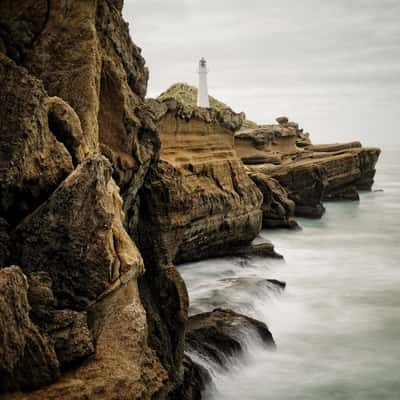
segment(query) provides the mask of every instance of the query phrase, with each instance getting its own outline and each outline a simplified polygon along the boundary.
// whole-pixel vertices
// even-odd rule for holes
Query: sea
[[[244,351],[241,355],[227,362],[227,368],[218,367],[208,360],[199,359],[196,354],[191,355],[208,368],[213,378],[205,393],[206,400],[400,400],[400,149],[383,149],[377,168],[376,180],[372,191],[361,193],[360,202],[326,202],[326,213],[321,220],[297,219],[302,227],[302,231],[278,230],[263,230],[257,241],[271,241],[285,260],[230,258],[215,259],[186,264],[179,268],[187,284],[191,303],[190,313],[209,311],[217,307],[229,308],[256,318],[266,323],[273,334],[277,347],[274,351],[262,345],[256,337],[248,335],[243,338]],[[273,289],[266,279],[277,279],[287,283],[285,290]]]

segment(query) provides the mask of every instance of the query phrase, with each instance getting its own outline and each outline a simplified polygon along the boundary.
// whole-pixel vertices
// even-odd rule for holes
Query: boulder
[[[187,325],[185,342],[187,351],[196,353],[202,357],[212,360],[223,367],[225,360],[241,352],[243,348],[243,340],[246,334],[254,334],[267,346],[274,348],[275,344],[272,335],[264,323],[241,314],[236,313],[232,310],[216,309],[211,312],[203,313],[195,315],[189,318]]]
[[[288,117],[284,116],[280,116],[282,117],[277,117],[276,120],[277,123],[283,125],[288,123],[289,121]]]
[[[13,245],[13,259],[18,261],[26,273],[45,271],[50,275],[53,285],[53,291],[60,308],[69,308],[82,311],[105,292],[119,285],[122,277],[126,274],[137,276],[143,271],[143,261],[135,245],[130,239],[123,227],[122,204],[118,189],[111,176],[111,165],[103,156],[97,156],[82,163],[58,188],[47,201],[18,225],[11,234]]]
[[[40,333],[38,328],[34,325],[29,316],[28,289],[28,283],[26,278],[19,267],[14,266],[0,269],[0,389],[0,393],[15,390],[27,390],[34,389],[42,385],[49,384],[59,377],[59,364],[53,347],[50,341]]]

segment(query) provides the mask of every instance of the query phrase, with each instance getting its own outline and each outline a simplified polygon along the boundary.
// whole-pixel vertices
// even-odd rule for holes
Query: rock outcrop
[[[249,177],[233,149],[233,132],[241,126],[243,115],[233,113],[229,110],[217,111],[210,109],[194,109],[186,107],[173,100],[167,100],[162,103],[153,102],[154,113],[159,119],[158,125],[161,143],[160,160],[155,168],[151,172],[142,192],[143,215],[146,220],[142,230],[151,230],[152,240],[167,264],[171,262],[181,262],[229,253],[232,247],[249,244],[257,235],[261,227],[261,211],[262,195]],[[157,232],[152,228],[157,225]]]
[[[259,321],[235,312],[231,310],[221,309],[216,309],[210,312],[195,315],[189,318],[187,326],[186,337],[186,345],[189,352],[193,352],[206,359],[210,359],[224,368],[226,360],[243,350],[243,341],[247,335],[252,334],[257,336],[261,342],[270,347],[275,348],[274,340],[267,326],[263,323]]]
[[[143,257],[127,231],[137,233],[140,189],[149,170],[158,158],[159,140],[151,109],[144,103],[148,73],[139,48],[133,44],[121,13],[123,1],[55,2],[25,0],[17,3],[6,0],[0,4],[0,77],[2,82],[0,116],[2,121],[0,143],[1,164],[0,187],[0,260],[3,266],[15,261],[21,268],[29,285],[25,290],[29,299],[24,306],[29,312],[31,328],[47,342],[56,364],[50,375],[47,365],[37,365],[38,379],[25,376],[25,384],[20,378],[26,369],[36,365],[30,359],[7,366],[7,386],[2,384],[1,391],[29,389],[53,382],[62,373],[58,381],[29,394],[28,398],[103,399],[166,399],[175,387],[183,384],[183,346],[184,324],[187,314],[187,295],[185,286],[172,264],[167,268],[160,262],[153,266],[151,257]],[[154,319],[143,308],[149,304],[163,311],[156,316],[164,325],[159,337],[171,346],[157,346],[153,333]],[[147,267],[144,279],[158,286],[146,296],[138,287],[138,280]],[[181,324],[173,323],[177,312],[172,303],[181,305]],[[12,394],[9,398],[26,398],[21,394]]]
[[[262,126],[241,131],[235,135],[235,148],[246,166],[250,175],[264,195],[263,214],[263,225],[267,227],[296,225],[293,221],[293,215],[312,218],[320,218],[324,213],[323,201],[336,199],[345,200],[358,200],[358,190],[371,190],[375,173],[375,166],[381,150],[374,148],[363,148],[359,142],[325,145],[312,145],[309,139],[309,134],[300,129],[297,123],[289,122],[288,117],[278,117],[277,121],[279,125]]]

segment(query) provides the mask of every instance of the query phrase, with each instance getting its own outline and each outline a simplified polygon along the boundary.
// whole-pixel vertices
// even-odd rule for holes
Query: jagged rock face
[[[59,364],[53,348],[46,337],[42,336],[38,329],[29,318],[28,283],[26,278],[19,267],[0,268],[0,393],[15,390],[27,390],[36,388],[42,385],[49,384],[59,376]]]
[[[302,162],[297,163],[291,162],[278,166],[274,166],[270,164],[260,165],[249,167],[253,173],[275,179],[285,190],[289,199],[295,203],[295,215],[302,217],[318,218],[322,216],[324,212],[322,204],[322,199],[325,188],[327,184],[325,174],[323,168],[319,166],[317,162],[311,163]],[[264,218],[269,217],[264,212]]]
[[[127,234],[123,227],[122,201],[118,193],[118,189],[111,177],[111,165],[104,157],[99,156],[83,163],[66,179],[47,201],[18,225],[11,235],[14,244],[13,257],[26,272],[45,271],[49,273],[53,282],[53,290],[60,306],[76,309],[84,309],[94,301],[112,285],[118,285],[123,275],[130,274],[134,277],[143,271],[143,261],[136,247]]]
[[[114,177],[124,191],[141,185],[145,174],[157,150],[157,139],[151,119],[147,116],[143,101],[147,89],[148,71],[140,49],[133,44],[129,36],[129,30],[121,15],[122,3],[109,0],[78,2],[67,0],[47,2],[43,1],[25,0],[16,6],[7,1],[0,4],[0,36],[3,42],[3,49],[8,55],[27,68],[34,75],[42,80],[46,89],[50,96],[58,96],[70,104],[79,117],[84,134],[81,138],[79,159],[89,156],[100,147],[105,155],[112,161],[114,168]],[[129,198],[132,203],[137,191],[130,190]]]
[[[258,125],[258,126],[240,130],[235,136],[235,149],[244,163],[249,165],[269,163],[276,164],[280,164],[282,160],[285,156],[292,155],[298,153],[300,148],[310,145],[309,134],[304,132],[297,123],[289,121],[288,117],[278,117],[276,120],[279,124],[265,125]]]
[[[84,397],[92,399],[150,399],[154,396],[165,397],[168,386],[167,375],[157,356],[148,344],[149,338],[146,315],[138,289],[137,278],[144,269],[141,255],[123,227],[122,203],[117,186],[111,176],[111,165],[103,156],[99,155],[82,163],[59,187],[45,203],[21,222],[11,234],[14,244],[13,257],[19,260],[30,282],[29,297],[32,317],[40,331],[50,338],[56,356],[56,360],[64,370],[79,366],[84,358],[95,352],[93,356],[78,368],[66,372],[56,383],[29,394],[30,399],[55,398],[76,399]],[[20,366],[15,375],[24,370]],[[9,397],[20,398],[18,394]]]
[[[203,110],[187,108],[170,99],[164,103],[148,102],[153,114],[159,121],[159,131],[161,143],[160,160],[151,170],[141,191],[141,202],[138,238],[141,252],[146,262],[146,273],[140,280],[140,294],[147,311],[151,346],[155,349],[173,384],[172,393],[179,393],[186,378],[181,363],[184,347],[184,329],[188,311],[188,298],[185,284],[173,264],[224,253],[237,244],[248,244],[259,232],[261,225],[261,209],[262,195],[246,174],[232,147],[233,136],[232,131],[240,126],[243,117],[228,111]]]
[[[162,399],[166,398],[167,376],[154,353],[148,346],[146,315],[140,300],[136,281],[133,278],[104,298],[89,309],[92,328],[96,340],[96,354],[78,368],[64,373],[57,382],[32,392],[27,395],[18,393],[10,394],[6,398],[10,400],[40,400],[44,399],[55,400],[61,399],[72,400],[79,400],[84,398],[96,400],[112,399],[127,400],[141,400]]]
[[[160,118],[159,129],[161,144],[160,161],[157,166],[151,173],[143,191],[143,202],[146,208],[146,214],[151,215],[154,221],[150,226],[157,226],[157,231],[152,235],[156,240],[155,247],[166,264],[174,261],[178,263],[225,253],[233,246],[251,242],[260,230],[262,194],[248,177],[233,149],[233,130],[238,128],[241,122],[236,115],[229,113],[225,115],[214,111],[189,110],[175,103],[163,104],[168,108]]]
[[[42,271],[30,273],[28,276],[28,281],[29,285],[28,296],[31,320],[37,325],[41,332],[45,333],[50,338],[57,356],[61,369],[66,369],[72,367],[94,352],[93,339],[88,327],[87,316],[87,312],[79,312],[67,309],[57,309],[58,302],[52,291],[52,281],[50,275]]]
[[[41,82],[33,77],[23,68],[16,66],[15,63],[0,53],[0,79],[1,83],[0,100],[0,118],[1,122],[0,133],[0,190],[1,194],[0,209],[0,216],[13,226],[41,203],[73,169],[71,157],[64,145],[57,140],[51,129],[49,122],[49,100]],[[61,122],[64,117],[60,116]]]
[[[298,150],[296,146],[296,139],[297,141],[296,131],[290,128],[279,125],[263,125],[259,127],[242,130],[235,135],[235,149],[242,160],[245,164],[267,163],[274,156],[278,159],[278,163],[283,155],[296,153]],[[271,153],[267,155],[264,153]]]
[[[276,228],[278,227],[293,228],[299,227],[294,218],[295,210],[295,205],[294,201],[290,200],[287,192],[285,188],[279,184],[277,180],[260,173],[251,173],[250,176],[262,193],[263,195],[263,202],[262,206],[263,214],[263,227],[268,228]]]
[[[86,2],[26,0],[18,3],[5,1],[0,4],[0,50],[43,82],[39,104],[44,104],[42,135],[44,150],[32,148],[29,156],[43,153],[43,159],[34,160],[44,172],[50,162],[54,176],[63,166],[59,160],[58,149],[47,144],[50,139],[62,149],[69,161],[68,169],[61,178],[43,184],[45,191],[36,183],[35,201],[9,226],[6,220],[0,219],[0,257],[4,262],[9,258],[19,260],[32,285],[30,290],[31,314],[39,330],[50,338],[63,371],[78,366],[85,357],[96,352],[84,366],[64,374],[60,382],[32,394],[32,398],[78,398],[102,398],[136,399],[165,398],[168,390],[179,378],[183,349],[183,327],[187,312],[187,296],[185,284],[170,271],[155,266],[149,279],[160,287],[147,299],[141,298],[136,281],[144,266],[141,256],[124,228],[123,208],[129,215],[128,229],[137,236],[139,200],[137,195],[150,166],[158,157],[159,142],[151,110],[144,103],[148,74],[141,52],[131,41],[127,25],[121,17],[122,1],[100,0]],[[176,309],[173,304],[161,304],[160,294],[169,298],[181,309],[181,324],[166,323],[161,338],[172,344],[162,352],[177,372],[168,376],[157,356],[148,345],[150,335],[142,302],[151,302],[170,321],[174,320]],[[25,100],[30,100],[27,114],[41,117],[41,109],[37,111],[28,94],[21,92],[16,95],[21,104],[12,108],[20,113]],[[111,161],[113,169],[106,160],[98,156],[99,150]],[[26,191],[30,187],[25,180],[20,186]],[[124,201],[123,205],[115,181],[120,187]],[[16,87],[18,78],[13,75],[11,81]],[[18,203],[11,199],[12,207]],[[13,63],[3,55],[7,63]]]
[[[295,152],[288,152],[287,147],[281,138],[275,139],[270,130],[260,127],[239,132],[235,137],[235,147],[243,162],[247,164],[248,172],[264,195],[263,213],[264,217],[264,226],[268,227],[291,225],[286,222],[293,214],[287,200],[295,202],[295,215],[300,217],[319,218],[324,214],[323,200],[359,200],[358,189],[370,189],[373,183],[373,178],[375,174],[375,166],[380,153],[380,149],[368,148],[362,148],[359,142],[325,145],[311,145],[309,141],[304,141],[309,136],[298,128],[298,124],[290,122],[287,117],[278,117],[279,130],[290,132],[291,137],[295,142]],[[303,140],[303,146],[299,146],[299,139]],[[270,144],[275,140],[276,144],[275,148]],[[276,181],[272,185],[271,177]],[[304,148],[299,150],[296,146]]]

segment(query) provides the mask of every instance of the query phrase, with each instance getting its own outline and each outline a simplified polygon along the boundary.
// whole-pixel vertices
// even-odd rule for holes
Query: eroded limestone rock
[[[38,328],[31,322],[29,315],[29,306],[27,293],[28,289],[28,283],[26,278],[19,267],[16,266],[0,269],[0,386],[0,392],[19,390],[30,390],[52,382],[59,377],[59,364],[51,342],[39,332]]]
[[[250,243],[258,233],[261,227],[261,209],[262,196],[255,184],[251,181],[233,149],[233,131],[240,126],[242,117],[231,112],[221,113],[215,110],[205,110],[185,108],[173,99],[161,104],[155,114],[160,116],[159,131],[161,143],[160,160],[155,168],[151,170],[142,192],[143,214],[152,218],[146,222],[150,230],[156,251],[166,264],[173,262],[181,262],[228,253],[231,247]]]
[[[122,277],[127,274],[138,276],[143,270],[143,261],[136,247],[123,228],[123,219],[122,204],[118,189],[111,176],[111,165],[103,156],[96,156],[80,165],[58,188],[47,201],[34,212],[22,221],[12,233],[13,249],[13,258],[19,262],[23,270],[27,273],[42,271],[48,272],[53,282],[53,290],[59,307],[83,310],[105,292],[120,284]]]
[[[64,145],[56,139],[49,126],[49,119],[48,98],[41,82],[29,74],[24,68],[16,66],[14,62],[0,52],[0,79],[1,83],[0,98],[0,197],[0,215],[13,226],[44,201],[58,185],[73,169],[71,157]]]

